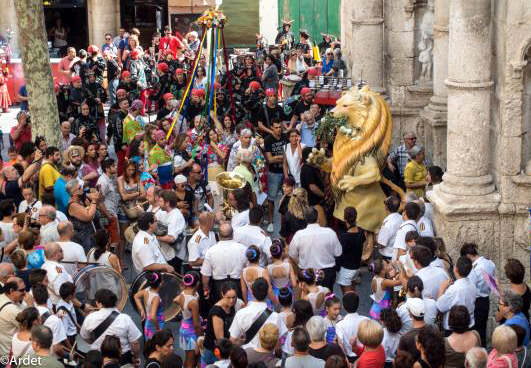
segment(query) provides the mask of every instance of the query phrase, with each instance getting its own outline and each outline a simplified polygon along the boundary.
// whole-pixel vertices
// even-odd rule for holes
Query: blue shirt
[[[116,57],[117,53],[117,46],[113,43],[110,44],[104,43],[101,48],[102,53],[108,50],[110,51],[112,55]]]
[[[323,59],[322,74],[324,75],[330,71],[331,70],[334,63],[334,59],[331,59],[327,64],[325,59],[324,61]]]
[[[27,97],[28,96],[27,93],[26,85],[24,85],[20,87],[18,94],[23,97]],[[23,111],[27,111],[29,110],[28,103],[27,101],[24,101],[20,102],[20,109]]]
[[[67,207],[71,197],[66,189],[66,181],[61,177],[57,179],[54,185],[54,196],[56,205],[58,210],[66,214],[67,214]]]
[[[311,128],[310,129],[306,123],[301,123],[300,125],[301,141],[302,144],[306,145],[306,147],[312,147],[312,148],[316,146],[316,139],[314,135],[314,133],[317,128],[317,123],[315,123],[313,127]]]
[[[521,312],[506,320],[505,325],[516,325],[523,328],[525,331],[525,337],[523,342],[523,346],[528,346],[530,339],[531,330],[529,322],[525,316],[522,312]]]
[[[37,249],[27,254],[27,266],[30,270],[31,269],[41,268],[45,261],[45,254],[44,249]]]

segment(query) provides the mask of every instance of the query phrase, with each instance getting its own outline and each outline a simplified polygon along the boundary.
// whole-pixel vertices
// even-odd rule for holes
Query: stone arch
[[[526,59],[530,50],[531,50],[531,37],[530,37],[523,43],[522,43],[519,49],[518,59],[518,63],[526,63]]]

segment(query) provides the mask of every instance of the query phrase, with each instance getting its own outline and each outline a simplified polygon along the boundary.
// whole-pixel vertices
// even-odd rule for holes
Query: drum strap
[[[78,333],[79,333],[80,329],[80,328],[79,324],[78,324],[76,319],[72,316],[71,312],[64,306],[61,306],[56,309],[65,311],[71,321],[75,326]]]
[[[253,323],[247,331],[245,335],[245,344],[248,344],[256,335],[260,329],[265,323],[266,321],[272,313],[272,309],[266,308]]]
[[[114,321],[116,318],[120,313],[116,311],[112,311],[110,315],[95,328],[92,333],[92,343],[97,340],[101,337]]]

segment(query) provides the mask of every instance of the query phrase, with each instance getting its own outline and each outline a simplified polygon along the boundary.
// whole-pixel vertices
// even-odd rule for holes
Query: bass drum
[[[172,302],[181,292],[181,287],[182,279],[177,275],[170,273],[161,273],[163,281],[159,291],[159,293],[164,311],[165,320],[168,321],[177,316],[181,310],[179,304]],[[138,311],[134,300],[134,296],[137,292],[146,288],[147,284],[146,275],[151,271],[144,271],[137,276],[131,285],[129,295],[131,304],[138,314]]]
[[[90,265],[79,270],[74,276],[73,281],[74,281],[76,297],[82,302],[94,304],[95,294],[99,289],[108,289],[114,292],[117,297],[117,309],[121,311],[123,310],[127,301],[127,286],[124,277],[112,268],[99,265]]]

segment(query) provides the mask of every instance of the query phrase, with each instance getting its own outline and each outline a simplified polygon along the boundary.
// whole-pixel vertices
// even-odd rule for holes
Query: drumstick
[[[61,261],[58,263],[69,264],[78,264],[95,265],[99,265],[99,263],[93,262],[74,261],[73,261]]]

